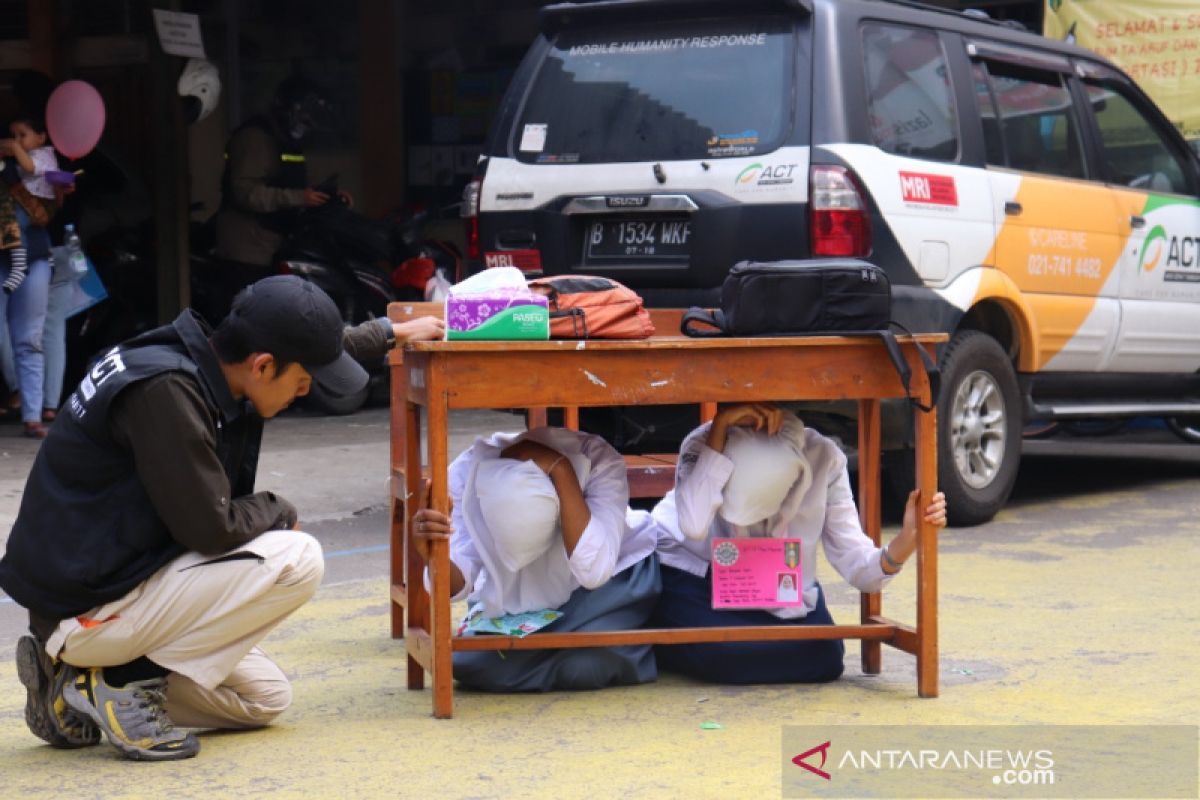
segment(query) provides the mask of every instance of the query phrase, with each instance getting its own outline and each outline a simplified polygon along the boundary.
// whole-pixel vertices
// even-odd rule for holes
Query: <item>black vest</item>
[[[268,187],[287,189],[303,189],[308,187],[306,158],[299,146],[278,135],[270,119],[263,115],[252,118],[236,130],[230,140],[246,129],[257,128],[268,134],[275,143],[278,150],[278,162],[267,175],[264,182]],[[294,226],[299,209],[284,209],[276,212],[255,214],[262,227],[281,233],[286,233]],[[228,207],[233,197],[230,165],[227,152],[222,179],[222,208]]]
[[[156,513],[135,470],[132,454],[113,440],[108,419],[113,400],[128,386],[167,371],[179,371],[196,380],[217,423],[217,451],[236,498],[253,492],[263,420],[233,398],[210,345],[205,324],[189,310],[169,325],[152,330],[113,349],[94,365],[69,398],[35,459],[0,567],[0,586],[19,604],[42,617],[56,620],[74,616],[121,597],[183,551]]]

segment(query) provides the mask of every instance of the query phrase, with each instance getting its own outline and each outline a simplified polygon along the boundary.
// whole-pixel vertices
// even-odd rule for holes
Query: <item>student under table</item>
[[[732,627],[534,634],[530,636],[452,636],[447,542],[435,542],[429,567],[433,592],[425,593],[420,559],[407,536],[408,523],[417,508],[423,480],[420,428],[423,407],[428,417],[428,473],[432,488],[431,508],[448,512],[447,449],[449,408],[532,408],[746,401],[857,400],[859,404],[859,506],[865,532],[878,543],[880,539],[880,399],[905,396],[898,376],[880,340],[854,337],[738,338],[692,339],[678,335],[628,341],[458,342],[416,342],[389,356],[392,372],[392,566],[393,636],[406,636],[409,689],[421,689],[427,670],[433,677],[433,713],[439,718],[453,715],[451,656],[453,651],[593,647],[623,644],[842,638],[862,638],[863,671],[880,672],[882,642],[915,655],[919,696],[938,695],[936,532],[921,521],[917,554],[917,623],[913,627],[883,617],[880,594],[863,595],[860,625]],[[936,493],[936,412],[914,410],[917,487],[925,499]],[[928,407],[930,388],[916,348],[945,341],[945,335],[900,336],[901,349],[912,370],[912,396]],[[390,317],[404,319],[404,304],[392,304]]]

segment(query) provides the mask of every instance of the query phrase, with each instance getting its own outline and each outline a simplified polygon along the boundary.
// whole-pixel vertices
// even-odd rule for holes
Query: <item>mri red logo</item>
[[[932,174],[905,172],[899,172],[902,197],[903,202],[955,207],[959,205],[954,177]]]
[[[792,759],[792,763],[826,780],[831,780],[831,775],[823,770],[827,760],[828,750],[831,745],[831,741],[827,741],[822,744],[812,748],[796,756]],[[804,760],[820,752],[820,765],[814,766]]]

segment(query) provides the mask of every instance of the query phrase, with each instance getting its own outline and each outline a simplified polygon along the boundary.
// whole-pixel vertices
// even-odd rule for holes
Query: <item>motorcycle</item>
[[[457,274],[459,258],[453,246],[423,238],[424,216],[419,214],[402,218],[369,219],[336,199],[320,206],[302,211],[273,259],[279,273],[296,275],[321,287],[334,301],[348,326],[386,316],[388,303],[403,300],[424,301],[426,285],[439,269],[452,276]],[[226,281],[220,273],[226,267],[208,251],[194,256],[192,264],[194,306],[212,323],[223,317],[241,283]],[[305,401],[307,406],[328,414],[343,415],[359,410],[372,397],[386,400],[388,393],[387,369],[382,361],[368,369],[372,379],[362,391],[348,396],[333,396],[314,384]],[[333,198],[339,198],[336,182],[332,178],[315,188]]]
[[[372,220],[337,202],[298,213],[297,223],[278,250],[273,271],[295,274],[318,285],[335,300],[347,325],[386,315],[388,302],[426,299],[425,289],[440,274],[455,281],[461,258],[455,246],[426,237],[427,214],[416,214]],[[153,219],[132,225],[114,226],[88,238],[85,248],[109,294],[107,299],[68,321],[68,357],[65,385],[74,385],[97,356],[118,343],[158,325]],[[213,325],[220,323],[241,283],[229,280],[235,273],[215,255],[215,218],[193,224],[190,231],[191,306]],[[372,381],[365,390],[351,397],[333,397],[314,387],[309,400],[309,406],[329,414],[349,414],[363,406],[370,396],[387,399],[387,373],[382,362],[371,369]],[[317,188],[333,197],[339,196],[334,180]]]

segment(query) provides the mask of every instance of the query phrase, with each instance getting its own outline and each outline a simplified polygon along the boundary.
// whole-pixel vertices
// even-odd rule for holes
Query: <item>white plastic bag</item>
[[[443,268],[438,268],[426,283],[424,291],[425,300],[428,302],[443,302],[446,298],[453,286],[446,276]]]
[[[497,267],[483,270],[450,287],[447,294],[454,296],[484,293],[498,291],[518,291],[527,292],[528,288],[524,274],[515,267]]]

